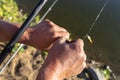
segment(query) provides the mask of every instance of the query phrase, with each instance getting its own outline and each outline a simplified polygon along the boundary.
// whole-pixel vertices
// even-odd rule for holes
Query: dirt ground
[[[46,55],[42,53],[42,52],[35,49],[31,47],[27,47],[27,49],[26,49],[21,53],[17,54],[15,57],[10,63],[7,67],[0,75],[0,80],[36,80],[37,75],[39,70],[43,63],[46,57]],[[82,80],[78,77],[79,76],[75,76],[71,77],[67,79],[64,80]],[[86,79],[81,79],[84,80]],[[102,80],[104,80],[103,78]]]
[[[39,70],[43,63],[46,57],[46,55],[42,53],[42,52],[30,47],[28,47],[24,52],[20,53],[18,53],[15,57],[10,63],[7,67],[0,75],[0,80],[36,80],[37,75]],[[72,77],[68,79],[65,80],[78,80],[77,77],[73,76],[75,77]]]
[[[8,66],[4,71],[4,73],[3,71],[1,75],[0,73],[0,80],[35,80],[39,70],[44,60],[44,57],[41,52],[38,51],[32,48],[29,48],[27,49],[22,53],[17,54],[10,64]]]

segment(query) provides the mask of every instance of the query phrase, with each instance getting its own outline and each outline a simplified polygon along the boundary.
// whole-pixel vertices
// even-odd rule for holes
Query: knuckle
[[[80,51],[77,45],[75,44],[71,44],[70,47],[72,49],[77,52],[74,53],[79,54],[80,52]]]
[[[49,19],[45,19],[44,21],[49,22],[50,20]]]
[[[49,21],[50,20],[46,19],[41,22],[43,23],[48,23]]]
[[[67,33],[64,35],[66,39],[69,39],[70,35],[71,34]]]
[[[78,39],[77,41],[80,45],[84,45],[84,41],[82,39]]]
[[[51,35],[53,38],[57,38],[58,36],[58,34],[57,33],[53,31],[51,34]]]
[[[61,27],[59,27],[61,31],[68,32],[65,28]]]
[[[44,23],[51,27],[54,27],[53,24],[54,26],[54,23],[48,19],[44,19],[46,20],[43,20],[43,24]]]
[[[80,42],[84,43],[84,42],[81,38],[80,40],[79,38]]]
[[[49,20],[47,21],[50,26],[51,24],[51,27],[55,27],[52,25],[55,24],[51,21]]]
[[[77,38],[77,41],[83,43],[83,40],[79,38],[78,40]]]

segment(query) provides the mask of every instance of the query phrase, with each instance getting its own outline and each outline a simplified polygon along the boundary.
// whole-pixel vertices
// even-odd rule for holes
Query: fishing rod
[[[14,53],[12,56],[7,62],[0,70],[0,73],[2,73],[8,65],[13,59],[20,50],[24,45],[25,44],[21,44],[18,48]],[[57,0],[55,0],[52,4],[44,14],[41,18],[39,22],[40,24],[42,21],[46,16],[52,9],[54,5],[59,1]]]
[[[92,30],[94,27],[96,23],[100,17],[103,12],[109,1],[110,0],[106,0],[99,12],[95,19],[91,25],[89,29],[83,38],[83,39],[88,38],[88,40],[92,43],[93,42],[90,36],[89,35]]]
[[[90,33],[94,27],[96,23],[100,17],[103,12],[109,1],[110,0],[106,0],[104,4],[100,10],[98,14],[95,19],[91,25],[89,29],[83,38],[83,39],[87,38],[91,43],[93,42],[90,36],[89,35]],[[86,68],[85,68],[82,73],[84,74],[81,74],[85,76],[84,73],[86,73],[87,72],[90,78],[90,80],[99,80],[100,78],[101,77],[97,74],[95,73],[97,72],[93,71],[95,70],[90,67]],[[114,80],[116,80],[116,76],[112,73],[112,76]],[[86,60],[86,62],[87,62],[87,61]]]
[[[41,11],[42,7],[45,5],[48,0],[40,0],[33,11],[31,13],[21,26],[19,30],[18,30],[12,38],[8,43],[0,54],[0,66],[2,64],[5,59],[11,51],[22,35],[28,27],[29,25],[40,11]]]
[[[5,59],[9,53],[13,48],[20,38],[24,32],[28,27],[29,25],[32,21],[42,8],[45,4],[47,1],[48,0],[40,0],[36,7],[35,8],[25,21],[20,28],[15,34],[9,42],[5,47],[1,53],[0,54],[0,66]]]

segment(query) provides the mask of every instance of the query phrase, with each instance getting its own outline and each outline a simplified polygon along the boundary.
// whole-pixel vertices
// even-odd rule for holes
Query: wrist
[[[49,68],[41,68],[37,78],[37,80],[61,80],[54,71]]]
[[[30,37],[30,33],[31,29],[29,27],[23,34],[20,39],[19,42],[19,43],[28,44],[29,42]]]
[[[61,73],[61,68],[62,70],[60,63],[59,65],[59,61],[56,61],[49,63],[49,61],[46,61],[43,65],[39,72],[37,80],[63,80],[65,77],[64,73]]]

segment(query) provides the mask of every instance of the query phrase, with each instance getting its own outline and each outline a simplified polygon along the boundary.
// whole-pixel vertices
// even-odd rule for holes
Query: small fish
[[[91,42],[89,43],[93,44],[93,40],[92,39],[88,34],[87,39]]]

